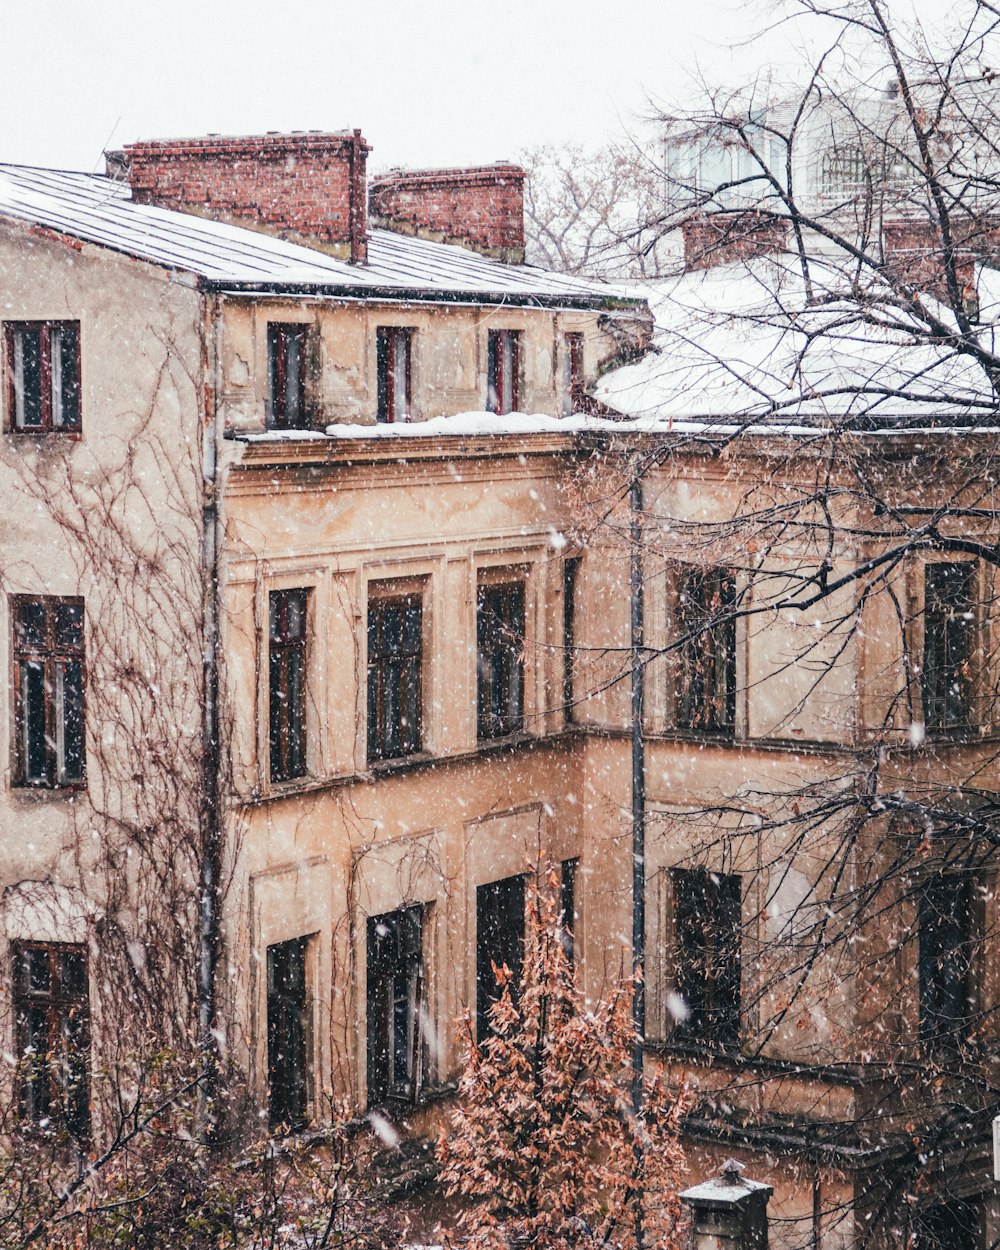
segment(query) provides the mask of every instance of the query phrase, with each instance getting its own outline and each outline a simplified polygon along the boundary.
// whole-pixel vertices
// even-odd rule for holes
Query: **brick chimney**
[[[709,268],[781,252],[786,248],[787,224],[783,221],[751,211],[737,213],[699,213],[688,218],[682,225],[685,269],[689,271]]]
[[[525,249],[523,195],[525,170],[517,165],[501,162],[493,165],[461,169],[394,171],[372,178],[369,193],[369,210],[371,225],[438,241],[460,244],[491,257],[511,263],[523,263]]]
[[[211,136],[203,138],[138,142],[106,155],[108,176],[127,177],[136,202],[197,213],[216,220],[240,224],[333,253],[355,263],[365,263],[367,252],[365,206],[367,145],[359,130],[334,132],[306,132],[238,137]]]
[[[943,246],[940,233],[930,222],[908,219],[885,222],[883,228],[883,245],[885,262],[901,280],[940,299],[947,300],[949,296],[943,262],[942,250]],[[975,235],[967,228],[965,232],[968,237],[960,240],[962,245],[956,256],[956,274],[964,303],[967,308],[975,297],[975,259],[974,248],[987,238],[986,232]]]

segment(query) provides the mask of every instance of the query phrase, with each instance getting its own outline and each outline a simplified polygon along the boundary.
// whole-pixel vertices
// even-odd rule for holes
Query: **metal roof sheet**
[[[359,267],[319,251],[244,227],[212,221],[198,215],[133,203],[128,185],[101,175],[0,164],[0,215],[40,226],[162,266],[189,272],[214,286],[272,289],[338,288],[390,298],[396,293],[448,299],[472,293],[492,300],[559,302],[590,305],[621,301],[621,295],[602,283],[554,273],[531,266],[508,265],[459,247],[378,230],[370,231],[368,263]]]

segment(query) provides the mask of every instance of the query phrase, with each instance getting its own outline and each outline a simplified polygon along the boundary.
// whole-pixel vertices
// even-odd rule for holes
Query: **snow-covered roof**
[[[367,264],[359,267],[322,252],[244,227],[212,221],[197,215],[134,203],[128,184],[100,175],[0,164],[0,215],[37,225],[156,264],[196,275],[210,286],[243,290],[323,290],[389,298],[408,296],[454,300],[467,296],[483,302],[539,303],[574,306],[598,306],[622,299],[620,293],[603,283],[495,261],[463,248],[377,230],[370,231]]]
[[[996,425],[997,406],[984,369],[945,337],[937,343],[898,306],[850,298],[850,275],[839,275],[827,261],[814,263],[814,279],[822,300],[807,301],[801,275],[776,259],[763,259],[679,275],[632,291],[647,297],[657,323],[651,353],[601,378],[595,397],[630,417],[731,422],[825,424],[828,419],[855,421],[859,429],[874,425],[926,425],[928,420]],[[996,327],[1000,314],[1000,273],[979,269],[980,343],[990,353],[1000,348]],[[934,312],[946,327],[952,320],[947,308],[934,304]]]

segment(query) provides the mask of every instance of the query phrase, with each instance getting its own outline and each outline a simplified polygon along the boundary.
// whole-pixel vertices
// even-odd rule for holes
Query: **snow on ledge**
[[[274,430],[237,435],[241,440],[251,443],[322,443],[334,440],[392,440],[448,436],[459,437],[494,437],[542,434],[561,435],[591,432],[703,436],[722,439],[738,436],[795,437],[821,440],[829,435],[832,427],[821,423],[811,425],[760,421],[749,417],[743,422],[691,419],[675,420],[668,416],[647,414],[636,417],[612,419],[579,413],[563,417],[535,414],[513,413],[501,415],[482,411],[472,411],[415,422],[371,424],[333,423],[322,431],[296,430]],[[945,434],[964,435],[1000,432],[993,426],[954,427],[900,424],[878,429],[856,432],[867,438],[918,434],[929,436]]]
[[[619,421],[578,414],[558,418],[543,414],[508,413],[503,415],[481,411],[470,411],[449,416],[440,416],[425,421],[371,425],[349,424],[332,424],[326,427],[326,435],[337,438],[432,437],[444,435],[469,436],[517,435],[542,433],[562,434],[594,429],[638,428],[634,421]],[[666,423],[659,421],[655,426],[663,427]]]

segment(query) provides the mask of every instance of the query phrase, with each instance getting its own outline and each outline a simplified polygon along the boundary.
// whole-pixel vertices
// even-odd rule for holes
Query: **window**
[[[307,939],[300,938],[267,947],[267,1024],[269,1115],[271,1127],[292,1130],[305,1123],[307,1108],[307,986],[306,973]]]
[[[974,1250],[983,1243],[977,1238],[978,1224],[975,1208],[969,1203],[960,1199],[951,1199],[918,1212],[915,1222],[916,1237],[911,1244],[918,1250]]]
[[[422,957],[423,911],[422,907],[408,907],[368,920],[367,1016],[368,1046],[368,1097],[372,1105],[390,1099],[413,1101],[418,1089],[421,1061],[420,1046],[421,1036],[420,1021],[423,1003],[423,961]]]
[[[270,777],[275,782],[302,776],[306,771],[306,719],[305,714],[307,610],[308,592],[304,590],[282,590],[269,593],[269,711]]]
[[[517,875],[477,887],[477,943],[476,947],[477,969],[477,1037],[482,1042],[490,1033],[490,1007],[501,998],[502,986],[498,983],[497,971],[506,967],[511,974],[511,993],[517,998],[522,966],[525,912],[525,882],[523,876]]]
[[[856,146],[832,147],[822,155],[820,171],[820,190],[822,194],[849,196],[855,193],[870,181],[871,173],[867,159],[862,149]]]
[[[268,324],[267,331],[269,382],[269,427],[279,429],[304,429],[309,427],[306,413],[305,386],[307,328],[301,325]]]
[[[972,694],[971,668],[975,622],[975,584],[976,564],[968,562],[928,563],[924,570],[924,637],[922,679],[923,708],[926,728],[930,731],[967,727],[971,722]]]
[[[32,432],[78,432],[81,424],[80,347],[79,323],[70,321],[34,322],[9,322],[5,328],[5,343],[8,383],[7,387],[10,422],[14,429]]]
[[[919,1032],[921,1041],[934,1047],[954,1045],[971,1022],[973,1014],[973,1000],[971,980],[972,940],[971,891],[969,879],[952,875],[935,877],[925,884],[919,900]]]
[[[676,987],[687,1009],[687,1019],[678,1023],[676,1035],[679,1039],[705,1045],[730,1048],[738,1045],[740,1020],[741,944],[741,878],[737,875],[722,875],[699,869],[675,869],[671,872],[674,901],[674,927],[676,958]]]
[[[367,749],[369,761],[400,758],[421,750],[422,652],[422,599],[418,593],[395,598],[371,599],[368,609]]]
[[[575,961],[576,887],[579,863],[578,857],[562,861],[560,868],[560,909],[563,946],[571,966]]]
[[[718,568],[684,568],[679,575],[678,615],[681,640],[677,705],[678,725],[683,729],[732,735],[735,725],[736,695],[736,629],[733,611],[736,603],[735,578],[730,571]]]
[[[411,375],[412,331],[404,328],[390,327],[378,327],[376,336],[377,356],[377,420],[383,423],[406,422],[411,413]]]
[[[523,728],[525,596],[523,583],[497,585],[480,585],[477,597],[477,670],[478,736],[481,740],[498,739],[518,732]]]
[[[82,945],[28,943],[15,946],[14,1008],[18,1049],[21,1057],[20,1084],[21,1111],[26,1121],[37,1128],[65,1131],[81,1142],[89,1136],[89,1003],[86,953]]]
[[[580,565],[580,557],[571,557],[564,560],[563,567],[563,700],[565,720],[567,724],[573,723],[575,716],[574,683],[574,668],[576,640],[576,590]]]
[[[50,598],[34,599],[16,598],[12,601],[15,684],[15,773],[18,785],[51,788],[83,785],[85,775],[84,710],[83,600]]]
[[[487,407],[490,412],[504,414],[517,410],[520,404],[519,385],[520,361],[520,332],[508,330],[489,330],[488,335],[487,383]]]
[[[584,409],[585,405],[583,354],[584,350],[584,335],[579,332],[566,333],[564,340],[563,375],[563,414],[568,415]]]

